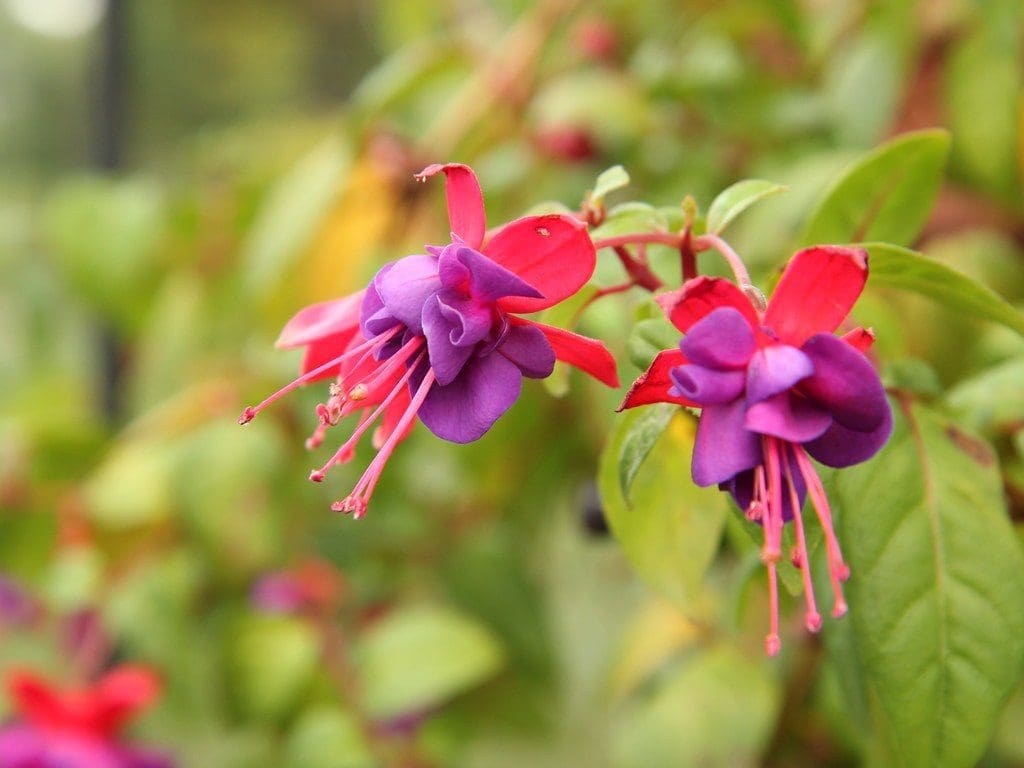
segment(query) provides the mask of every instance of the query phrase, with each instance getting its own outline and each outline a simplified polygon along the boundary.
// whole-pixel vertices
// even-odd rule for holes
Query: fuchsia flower
[[[302,376],[256,407],[246,409],[238,421],[245,423],[277,398],[299,385],[334,376],[330,399],[318,407],[320,425],[308,443],[313,448],[321,442],[327,429],[349,413],[362,412],[352,435],[324,465],[311,473],[311,480],[321,481],[329,467],[352,458],[356,444],[372,423],[381,422],[373,441],[379,452],[349,495],[332,508],[362,517],[385,464],[418,417],[437,437],[463,444],[480,438],[519,397],[523,377],[543,378],[551,374],[556,357],[578,367],[610,386],[618,386],[614,359],[600,342],[516,316],[545,309],[573,295],[591,278],[595,264],[595,250],[583,222],[566,215],[530,216],[513,221],[487,237],[482,194],[474,172],[464,164],[432,165],[416,176],[420,181],[444,172],[452,243],[384,265],[364,292],[304,309],[287,324],[278,341],[280,347],[306,347]]]
[[[736,285],[721,278],[698,277],[658,300],[672,322],[684,335],[678,350],[663,350],[630,390],[622,408],[660,401],[702,408],[691,467],[694,483],[728,490],[749,518],[762,524],[766,535],[761,557],[768,567],[772,624],[765,644],[770,655],[779,651],[777,573],[783,525],[792,519],[797,541],[794,563],[802,569],[807,606],[806,627],[816,632],[821,626],[808,567],[808,556],[801,509],[808,494],[824,530],[829,571],[835,598],[832,614],[838,617],[847,611],[840,583],[850,576],[833,529],[828,501],[810,458],[832,467],[845,467],[868,460],[884,445],[892,431],[892,413],[877,373],[863,355],[874,339],[870,330],[858,329],[841,338],[833,335],[861,293],[868,274],[867,253],[859,249],[819,245],[794,255],[766,309],[762,313]]]
[[[16,719],[0,729],[0,768],[160,768],[169,768],[174,764],[167,756],[125,745],[120,740],[118,734],[129,721],[154,701],[159,694],[161,685],[155,674],[145,668],[124,666],[110,672],[89,688],[55,690],[35,675],[25,672],[15,672],[8,678],[8,696],[16,711]]]

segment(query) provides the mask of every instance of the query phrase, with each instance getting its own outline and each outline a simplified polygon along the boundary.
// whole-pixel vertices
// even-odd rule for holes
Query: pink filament
[[[424,357],[424,353],[421,352],[385,398],[371,413],[368,408],[350,437],[320,469],[313,471],[321,478],[334,465],[348,460],[362,436],[371,425],[383,414],[385,410],[400,394]],[[310,479],[317,481],[312,473]]]
[[[800,501],[794,484],[789,462],[785,460],[784,467],[784,473],[788,486],[790,502],[794,511],[794,521],[800,562],[799,567],[801,571],[804,587],[807,610],[805,618],[805,625],[809,631],[816,632],[820,630],[822,623],[821,616],[817,609],[812,581],[810,572],[809,559]]]
[[[365,471],[351,493],[343,500],[332,505],[333,510],[343,512],[351,512],[357,520],[366,514],[368,504],[385,465],[407,428],[413,420],[435,381],[433,369],[429,369],[399,422],[394,430]],[[415,370],[416,364],[409,369]]]
[[[366,341],[348,350],[341,355],[304,374],[270,396],[256,406],[246,407],[238,420],[240,424],[248,423],[261,411],[280,398],[302,385],[333,369],[354,355],[380,348],[398,333],[402,326],[396,326],[385,333]]]
[[[820,479],[802,448],[794,446],[794,454],[825,536],[829,575],[834,594],[833,617],[843,616],[847,610],[841,582],[849,578],[849,568],[845,563],[834,531],[829,503]]]

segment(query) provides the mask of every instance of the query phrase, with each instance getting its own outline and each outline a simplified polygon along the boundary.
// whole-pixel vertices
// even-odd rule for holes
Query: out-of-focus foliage
[[[1024,10],[1017,0],[631,2],[555,0],[217,2],[153,0],[123,3],[122,113],[102,101],[102,30],[62,39],[28,25],[16,2],[0,2],[0,574],[16,600],[0,599],[0,669],[27,664],[62,680],[91,676],[116,657],[153,664],[166,678],[166,697],[135,729],[141,739],[170,747],[185,768],[348,768],[352,766],[608,766],[1017,765],[1024,761],[1019,530],[1024,508],[1024,345],[1021,336],[1024,157]],[[415,170],[448,160],[472,163],[482,180],[490,222],[604,201],[608,215],[594,237],[681,228],[685,195],[697,201],[696,230],[722,231],[767,289],[793,250],[810,242],[871,242],[872,277],[855,319],[876,329],[875,355],[900,416],[895,440],[876,460],[829,480],[852,569],[849,617],[828,621],[822,638],[801,634],[799,596],[783,593],[785,652],[774,662],[762,657],[764,593],[756,543],[722,495],[689,484],[693,419],[671,410],[615,415],[621,395],[562,369],[544,386],[529,383],[516,407],[472,448],[442,444],[419,427],[392,459],[367,518],[357,523],[328,510],[357,477],[348,467],[316,486],[304,478],[323,459],[301,449],[324,391],[317,385],[239,429],[237,410],[291,379],[299,358],[271,347],[279,327],[298,307],[359,288],[385,262],[447,238],[439,189],[412,182]],[[678,336],[639,288],[587,301],[624,278],[612,251],[605,250],[592,285],[544,319],[607,340],[626,382]],[[95,146],[109,121],[119,122],[123,161],[116,172],[94,169]],[[649,246],[650,269],[670,288],[680,284],[678,253]],[[704,254],[702,272],[724,269]]]

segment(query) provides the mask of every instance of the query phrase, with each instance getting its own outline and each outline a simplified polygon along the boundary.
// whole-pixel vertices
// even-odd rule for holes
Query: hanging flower
[[[328,428],[352,412],[362,414],[351,436],[323,466],[311,473],[311,480],[321,481],[329,468],[352,457],[357,443],[373,423],[381,422],[373,440],[378,453],[350,494],[331,508],[362,517],[387,460],[418,418],[438,437],[458,444],[479,440],[519,396],[523,377],[543,378],[551,374],[556,358],[578,367],[610,386],[618,386],[614,360],[601,342],[517,316],[547,308],[575,294],[592,277],[596,253],[583,222],[566,215],[530,216],[513,221],[487,237],[482,194],[474,172],[464,164],[432,165],[416,176],[421,181],[444,172],[452,242],[384,265],[364,292],[304,309],[286,325],[277,345],[307,348],[300,377],[256,407],[246,408],[239,420],[244,424],[274,400],[302,384],[333,376],[330,398],[318,407],[320,424],[308,444],[318,446]]]
[[[14,672],[8,679],[8,697],[15,710],[15,719],[0,729],[0,768],[40,768],[44,766],[60,766],[64,768],[169,768],[174,764],[167,756],[125,744],[119,735],[126,724],[156,699],[160,690],[159,679],[149,669],[125,666],[110,672],[91,687],[56,690],[38,677],[28,672]]]
[[[691,470],[695,484],[728,490],[747,516],[764,527],[762,558],[769,570],[771,625],[766,644],[769,655],[779,651],[777,572],[784,524],[793,520],[797,542],[792,561],[802,570],[807,605],[805,623],[811,632],[822,626],[810,577],[802,505],[809,495],[823,529],[834,602],[832,612],[837,618],[847,611],[841,584],[850,576],[833,529],[829,504],[811,458],[831,467],[845,467],[868,460],[884,445],[892,431],[892,413],[876,371],[863,355],[874,339],[870,330],[858,329],[841,338],[833,335],[861,293],[868,274],[867,254],[863,250],[821,245],[797,253],[788,265],[772,298],[762,313],[735,284],[720,278],[698,277],[658,300],[672,322],[684,335],[678,349],[662,351],[631,389],[621,407],[628,408],[652,402],[672,402],[701,409]]]

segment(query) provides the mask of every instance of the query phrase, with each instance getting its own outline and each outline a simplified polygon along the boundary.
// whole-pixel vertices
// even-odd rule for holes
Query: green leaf
[[[602,203],[605,197],[612,192],[623,188],[629,185],[630,181],[630,177],[622,165],[615,165],[602,172],[597,178],[593,191],[591,192],[590,199],[592,203],[597,204]]]
[[[319,224],[342,189],[342,183],[351,165],[351,150],[340,135],[333,135],[306,154],[271,190],[259,210],[243,246],[244,267],[242,271],[250,288],[260,295],[277,285],[289,268],[310,243]]]
[[[1019,679],[1024,659],[1024,558],[1007,516],[996,458],[988,445],[925,407],[904,402],[896,410],[896,427],[890,443],[873,461],[840,471],[833,484],[839,536],[853,575],[846,587],[856,645],[871,688],[877,695],[883,722],[901,763],[907,767],[974,765],[983,754],[1000,710]]]
[[[694,657],[668,675],[650,698],[638,702],[615,719],[612,746],[612,765],[616,768],[651,768],[655,766],[694,766],[730,768],[757,764],[771,737],[781,699],[779,687],[763,660],[754,658],[730,646],[721,645]]]
[[[301,620],[286,616],[249,615],[243,618],[234,629],[227,658],[229,679],[237,707],[244,715],[259,720],[276,720],[284,717],[295,707],[301,695],[309,686],[320,659],[320,640],[313,628]]]
[[[77,177],[60,182],[44,202],[41,218],[42,233],[51,252],[75,289],[99,312],[129,329],[133,329],[144,315],[155,280],[159,247],[165,226],[165,208],[161,191],[154,183],[141,179],[115,180],[97,177]]]
[[[1002,429],[1010,429],[1024,421],[1024,357],[1018,357],[991,368],[957,385],[947,394],[947,402],[967,426],[991,435]]]
[[[638,421],[648,418],[642,409],[631,410],[619,421],[602,455],[598,480],[602,504],[611,528],[638,575],[655,589],[685,609],[700,589],[702,578],[718,547],[725,519],[727,499],[718,489],[696,487],[690,478],[690,466],[695,434],[695,421],[676,407],[674,417],[653,446],[631,480],[631,505],[624,496],[620,463],[626,441]]]
[[[863,245],[870,253],[870,284],[910,290],[938,301],[957,311],[1001,324],[1024,336],[1024,316],[995,292],[955,269],[911,250],[882,243],[867,243]]]
[[[355,662],[362,681],[365,708],[373,717],[388,718],[435,706],[491,678],[504,665],[504,651],[498,641],[485,627],[468,617],[449,609],[438,607],[415,607],[398,610],[373,626],[362,639]]]
[[[674,348],[679,344],[680,333],[670,322],[663,317],[657,317],[639,321],[633,328],[627,343],[627,351],[631,362],[641,370],[645,370],[651,363],[658,353],[666,349]]]
[[[643,409],[639,417],[631,423],[629,429],[623,439],[619,460],[619,479],[622,495],[628,506],[630,502],[630,490],[637,473],[679,408],[671,403],[659,403]]]
[[[668,231],[668,219],[662,211],[646,203],[638,202],[627,202],[615,206],[608,212],[606,217],[599,227],[595,228],[590,234],[593,239],[607,238],[625,234],[643,232]]]
[[[290,732],[284,746],[287,768],[369,768],[375,764],[364,735],[355,716],[334,707],[319,707],[303,714]]]
[[[738,182],[723,191],[715,198],[710,207],[706,219],[706,228],[709,233],[721,233],[738,216],[749,207],[760,200],[773,194],[788,190],[785,186],[780,185],[764,180],[751,179]]]
[[[909,245],[916,239],[929,214],[940,185],[950,142],[948,132],[935,129],[909,133],[896,138],[864,156],[850,168],[828,189],[804,228],[799,242],[806,245],[874,240]]]
[[[1018,103],[1024,80],[1021,69],[1021,45],[1019,32],[1021,21],[1021,4],[1016,0],[998,0],[979,5],[975,27],[956,41],[948,58],[945,74],[945,100],[950,128],[956,139],[953,145],[953,160],[956,167],[991,191],[1002,194],[1006,199],[1013,199],[1016,185],[1018,126],[1019,122]]]

